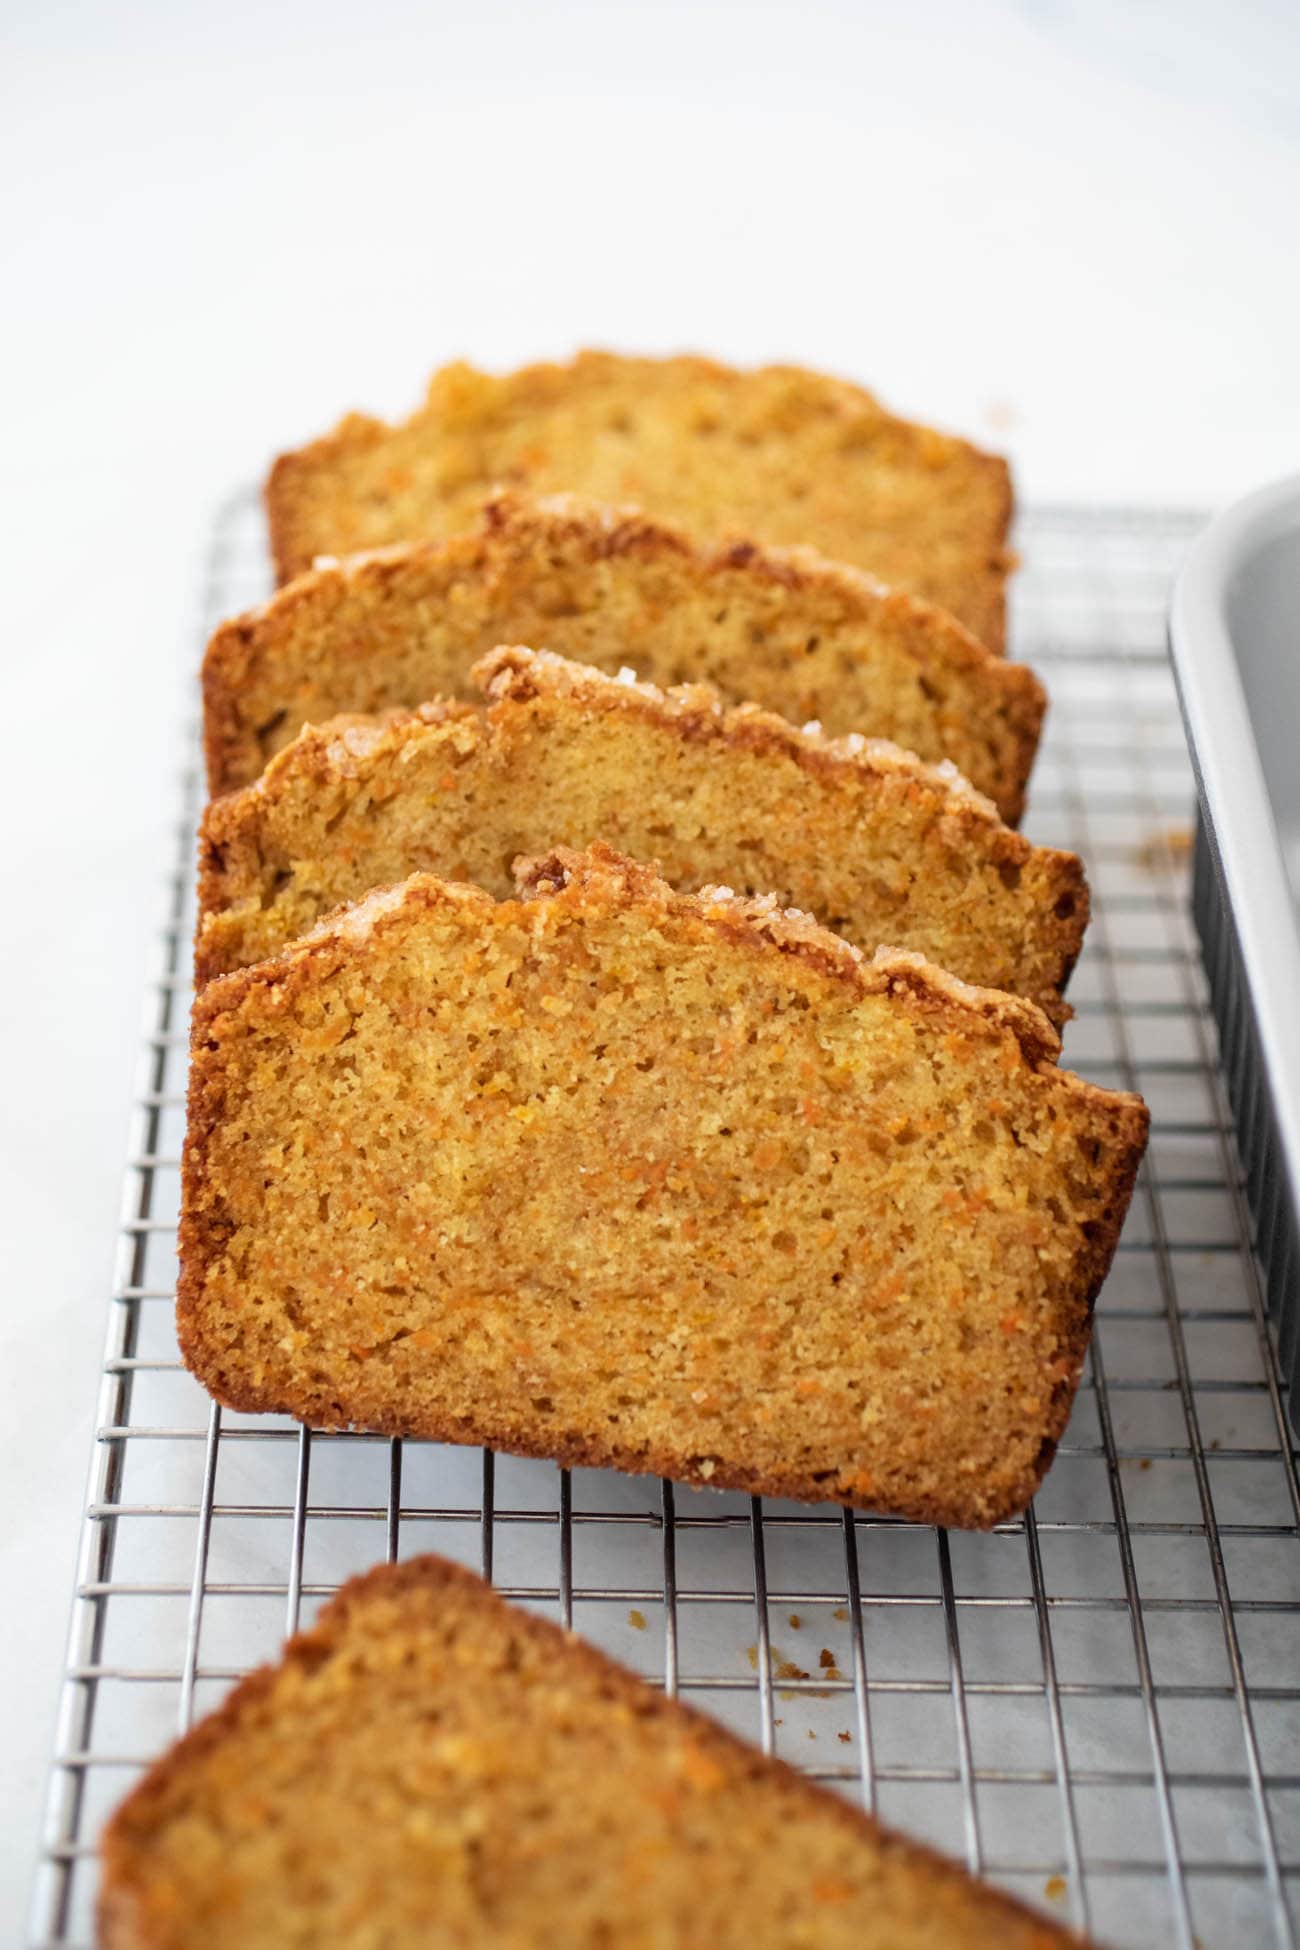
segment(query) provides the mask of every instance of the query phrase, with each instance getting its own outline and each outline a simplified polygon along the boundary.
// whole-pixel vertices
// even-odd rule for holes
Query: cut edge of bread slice
[[[611,1467],[755,1494],[883,1509],[907,1519],[983,1530],[1022,1512],[1040,1486],[1068,1421],[1091,1330],[1092,1305],[1111,1264],[1146,1141],[1150,1117],[1140,1096],[1103,1088],[1058,1067],[1061,1040],[1042,1009],[1022,998],[970,985],[909,952],[881,947],[871,958],[797,910],[782,909],[775,897],[745,898],[722,886],[687,895],[674,890],[652,869],[596,844],[579,852],[561,848],[516,866],[519,902],[499,903],[483,890],[420,873],[336,912],[276,957],[214,979],[195,1002],[179,1240],[178,1335],[186,1364],[220,1402],[239,1412],[279,1412],[313,1423],[321,1404],[304,1393],[269,1397],[246,1378],[233,1385],[203,1329],[204,1285],[212,1243],[200,1205],[207,1184],[209,1144],[225,1112],[225,1084],[212,1058],[242,1006],[274,1016],[289,1012],[320,971],[325,977],[391,930],[403,931],[419,913],[460,910],[467,919],[539,900],[563,902],[574,917],[632,907],[647,927],[678,919],[721,937],[745,953],[791,955],[845,989],[853,999],[885,993],[927,1028],[962,1031],[975,1016],[1015,1043],[1019,1063],[1110,1128],[1107,1204],[1075,1259],[1070,1300],[1060,1327],[1063,1347],[1046,1401],[1036,1403],[1040,1435],[1034,1455],[994,1503],[976,1486],[934,1494],[915,1488],[883,1505],[875,1493],[780,1468],[754,1468],[738,1459],[701,1468],[683,1454],[647,1447],[633,1464],[624,1449],[592,1432],[571,1439],[549,1429],[540,1437],[486,1414],[456,1427],[418,1425],[406,1414],[347,1421],[382,1434],[460,1441],[558,1461],[565,1467]]]
[[[921,1942],[1003,1943],[1031,1950],[1084,1943],[1071,1930],[970,1875],[958,1862],[882,1823],[775,1756],[766,1756],[711,1717],[651,1686],[625,1666],[563,1628],[509,1603],[489,1584],[459,1564],[428,1553],[371,1569],[346,1581],[309,1628],[288,1639],[278,1660],[246,1675],[216,1708],[156,1760],[110,1817],[100,1840],[102,1877],[97,1906],[97,1933],[104,1950],[174,1950],[178,1938],[151,1920],[159,1843],[176,1808],[210,1788],[203,1771],[229,1746],[238,1747],[247,1723],[262,1724],[289,1708],[277,1694],[349,1654],[360,1638],[379,1644],[370,1611],[379,1600],[384,1640],[396,1660],[402,1629],[419,1635],[435,1622],[475,1635],[484,1666],[495,1657],[507,1670],[501,1709],[509,1717],[509,1673],[522,1639],[561,1686],[588,1697],[593,1713],[577,1737],[593,1732],[607,1716],[610,1765],[644,1763],[689,1786],[662,1801],[675,1848],[715,1829],[718,1793],[727,1794],[725,1839],[745,1850],[744,1800],[753,1790],[775,1793],[782,1823],[796,1813],[833,1826],[864,1848],[862,1889],[810,1883],[799,1913],[865,1896],[880,1901],[880,1877],[888,1878],[890,1905],[907,1905],[903,1885],[914,1879]],[[448,1682],[434,1664],[427,1680],[431,1702]],[[611,1898],[619,1907],[627,1897],[614,1860]],[[542,1726],[540,1742],[560,1742],[570,1731]],[[538,1916],[537,1945],[551,1941],[548,1918]],[[589,1873],[600,1868],[599,1843],[584,1859]],[[470,1778],[468,1797],[491,1797]],[[481,1942],[489,1943],[494,1923],[485,1918]],[[793,1854],[786,1874],[800,1875]],[[429,1880],[429,1899],[436,1904],[436,1882]]]
[[[210,803],[201,822],[195,980],[201,985],[230,966],[223,944],[232,924],[224,918],[235,862],[253,845],[260,820],[280,789],[298,777],[327,788],[342,785],[391,754],[401,763],[435,727],[456,725],[457,763],[465,761],[461,740],[474,739],[479,751],[489,751],[499,710],[540,700],[561,700],[586,717],[639,718],[695,747],[706,745],[785,761],[834,788],[872,783],[926,803],[929,818],[942,824],[943,848],[966,841],[1008,885],[1030,872],[1034,893],[1025,895],[1034,942],[1023,949],[1043,971],[1038,986],[965,973],[969,979],[1031,995],[1059,1027],[1073,1013],[1062,998],[1086,931],[1090,903],[1082,862],[1070,852],[1036,846],[1003,822],[996,808],[946,761],[930,766],[892,743],[853,732],[831,739],[812,723],[799,727],[754,704],[727,707],[715,687],[701,683],[664,689],[636,679],[629,668],[615,677],[545,651],[502,645],[477,662],[469,673],[485,704],[438,699],[413,711],[343,717],[303,729],[253,784]],[[550,831],[536,834],[534,844],[615,838],[612,833],[568,834]]]
[[[288,706],[271,727],[247,706],[259,673],[298,636],[320,640],[350,604],[417,605],[422,589],[440,577],[489,577],[497,561],[555,547],[590,565],[627,560],[680,564],[701,588],[740,572],[758,589],[829,602],[850,627],[877,630],[924,684],[927,677],[978,686],[991,698],[1000,731],[997,746],[985,739],[987,763],[981,777],[969,761],[961,766],[1013,825],[1020,818],[1048,701],[1042,684],[1029,667],[996,655],[944,609],[807,548],[762,548],[749,541],[699,545],[676,527],[628,506],[607,506],[573,494],[534,497],[502,490],[484,500],[477,528],[446,539],[409,542],[340,558],[323,557],[260,606],[222,623],[209,641],[203,661],[204,733],[209,788],[215,796],[253,781],[277,747],[270,739],[292,736],[298,725],[283,729]],[[962,760],[964,747],[938,731],[930,762]],[[357,625],[345,623],[350,655],[356,655]],[[317,721],[354,707],[340,703],[316,714]],[[386,699],[391,704],[413,709],[424,697]],[[845,723],[837,730],[872,732],[870,724]],[[691,676],[715,682],[717,673],[703,666]],[[728,685],[726,695],[743,702],[749,693]],[[484,644],[465,658],[468,665],[492,645]],[[761,700],[774,710],[782,700]]]

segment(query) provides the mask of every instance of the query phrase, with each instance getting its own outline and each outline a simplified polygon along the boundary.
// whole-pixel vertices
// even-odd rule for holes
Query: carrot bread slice
[[[920,952],[967,980],[1028,995],[1057,1022],[1067,1014],[1061,992],[1082,941],[1089,901],[1081,863],[1073,854],[1032,847],[952,771],[928,768],[896,747],[852,736],[833,742],[750,705],[724,712],[712,688],[696,686],[666,692],[523,648],[495,650],[472,674],[489,699],[486,708],[442,702],[380,718],[347,718],[303,730],[254,785],[210,804],[201,831],[196,975],[199,981],[274,953],[338,905],[423,868],[508,896],[515,855],[603,840],[638,859],[655,859],[671,884],[691,890],[715,880],[806,908],[862,947],[887,942]]]
[[[353,1950],[491,1946],[495,1949],[747,1950],[755,1943],[788,1950],[1045,1950],[1081,1941],[725,1731],[554,1625],[508,1604],[470,1572],[431,1555],[376,1569],[346,1584],[312,1629],[290,1641],[279,1664],[255,1672],[152,1768],[108,1823],[98,1926],[102,1950]]]
[[[321,553],[346,553],[425,536],[446,536],[466,527],[483,496],[496,485],[516,485],[541,493],[574,490],[604,501],[636,503],[707,538],[736,534],[779,546],[808,544],[947,608],[993,650],[1002,648],[1012,491],[1006,461],[952,437],[896,417],[859,386],[789,365],[741,371],[700,357],[639,358],[587,351],[568,364],[538,364],[498,378],[458,362],[435,373],[422,408],[397,426],[352,413],[327,437],[277,460],[266,488],[272,548],[279,579],[296,577]]]
[[[651,871],[599,848],[534,862],[513,902],[421,875],[345,910],[279,957],[212,981],[196,1002],[182,1195],[179,1333],[186,1362],[232,1408],[446,1440],[809,1500],[831,1499],[945,1524],[988,1526],[1021,1510],[1041,1480],[1067,1417],[1088,1340],[1091,1303],[1110,1261],[1146,1136],[1145,1106],[1058,1070],[1056,1033],[1032,1003],[965,985],[911,955],[885,951],[873,961],[802,916],[720,891],[678,895]]]
[[[766,554],[748,545],[708,550],[634,512],[563,498],[537,503],[504,494],[488,504],[474,532],[324,567],[299,579],[264,608],[225,624],[212,639],[204,663],[205,727],[210,788],[215,795],[251,781],[304,723],[463,693],[471,663],[500,643],[529,642],[613,673],[626,665],[657,684],[711,680],[733,701],[754,700],[798,722],[816,718],[832,733],[858,731],[889,738],[931,761],[950,760],[1014,822],[1019,817],[1045,708],[1043,688],[1029,670],[991,655],[946,613],[812,554]]]

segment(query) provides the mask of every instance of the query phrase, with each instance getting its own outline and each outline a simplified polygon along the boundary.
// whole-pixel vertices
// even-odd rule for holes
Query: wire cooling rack
[[[1153,1140],[1099,1313],[1088,1368],[1058,1460],[1027,1518],[977,1536],[454,1449],[303,1431],[286,1420],[222,1414],[179,1367],[171,1312],[184,1079],[197,775],[189,772],[142,1066],[63,1700],[35,1898],[33,1944],[89,1944],[101,1820],[147,1762],[354,1571],[431,1548],[463,1561],[746,1735],[1028,1899],[1120,1946],[1294,1944],[1300,1879],[1300,1496],[1187,902],[1192,783],[1162,634],[1168,582],[1195,524],[1185,516],[1054,510],[1032,513],[1022,527],[1014,644],[1047,677],[1053,704],[1027,822],[1032,837],[1082,851],[1094,886],[1094,919],[1074,982],[1065,1060],[1099,1081],[1142,1090],[1153,1111]],[[207,623],[266,593],[259,511],[245,498],[220,519],[211,556]]]

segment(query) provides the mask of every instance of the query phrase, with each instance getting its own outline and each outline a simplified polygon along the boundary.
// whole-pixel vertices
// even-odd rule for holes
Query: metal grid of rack
[[[460,1559],[744,1734],[1030,1900],[1118,1945],[1295,1944],[1300,1886],[1300,1493],[1187,902],[1192,783],[1162,633],[1169,578],[1195,525],[1186,516],[1042,510],[1024,520],[1014,644],[1046,676],[1053,704],[1026,827],[1034,838],[1083,852],[1094,888],[1094,920],[1074,982],[1065,1060],[1099,1081],[1143,1090],[1153,1110],[1153,1139],[1107,1289],[1075,1412],[1054,1468],[1026,1519],[978,1536],[415,1443],[302,1431],[288,1421],[221,1413],[179,1366],[171,1310],[183,1101],[197,774],[188,772],[137,1104],[66,1678],[34,1903],[32,1944],[87,1945],[93,1936],[96,1833],[140,1768],[356,1570],[430,1548]],[[264,544],[256,504],[241,497],[217,524],[207,594],[208,622],[265,594]]]

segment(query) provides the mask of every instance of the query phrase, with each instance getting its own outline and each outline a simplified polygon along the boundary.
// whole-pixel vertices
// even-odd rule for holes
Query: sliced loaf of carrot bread
[[[903,952],[872,960],[802,916],[716,890],[680,895],[647,869],[598,848],[535,862],[512,901],[422,875],[346,909],[280,956],[210,982],[196,1003],[180,1229],[179,1337],[187,1364],[231,1408],[445,1440],[809,1500],[830,1499],[944,1524],[988,1526],[1024,1508],[1066,1422],[1088,1340],[1091,1305],[1116,1243],[1147,1132],[1144,1105],[1057,1069],[1058,1038],[1032,1003],[968,986]]]
[[[1012,490],[1006,462],[955,438],[898,418],[856,385],[791,366],[744,371],[696,357],[653,359],[587,352],[566,365],[541,363],[498,378],[457,363],[434,374],[423,407],[398,426],[353,413],[325,438],[277,460],[266,489],[272,548],[281,581],[299,575],[320,554],[338,554],[465,529],[486,492],[502,484],[544,493],[575,490],[607,502],[633,502],[707,539],[741,536],[777,546],[808,545],[947,608],[994,651],[1003,648]]]
[[[1081,863],[1073,854],[1032,847],[951,771],[928,768],[896,747],[852,736],[832,742],[750,705],[724,711],[713,689],[697,685],[667,693],[524,648],[493,651],[472,673],[488,698],[486,707],[444,702],[379,718],[346,718],[303,730],[255,784],[210,804],[201,829],[196,975],[200,982],[275,952],[336,906],[421,870],[476,883],[500,899],[512,891],[511,863],[520,854],[601,840],[658,868],[679,889],[720,882],[806,909],[860,946],[893,945],[915,950],[969,981],[1026,995],[1058,1022],[1067,1014],[1061,993],[1084,936],[1089,901]]]
[[[157,1762],[111,1819],[104,1838],[98,1937],[103,1950],[468,1950],[752,1950],[1050,1950],[1079,1940],[872,1819],[544,1620],[510,1605],[465,1569],[429,1555],[375,1569],[345,1585],[311,1630],[290,1641],[279,1664],[249,1675],[218,1709]]]
[[[678,532],[633,513],[562,498],[537,504],[501,495],[490,503],[473,532],[320,568],[287,587],[266,607],[224,624],[209,644],[204,666],[205,732],[210,789],[215,795],[250,782],[303,725],[347,712],[368,713],[463,693],[472,663],[500,643],[529,642],[610,672],[629,666],[654,683],[711,680],[731,701],[755,701],[797,722],[818,719],[828,731],[886,737],[932,762],[950,760],[1013,822],[1019,817],[1045,707],[1044,691],[1029,669],[992,656],[946,613],[810,554],[775,555],[747,546],[701,551]]]

